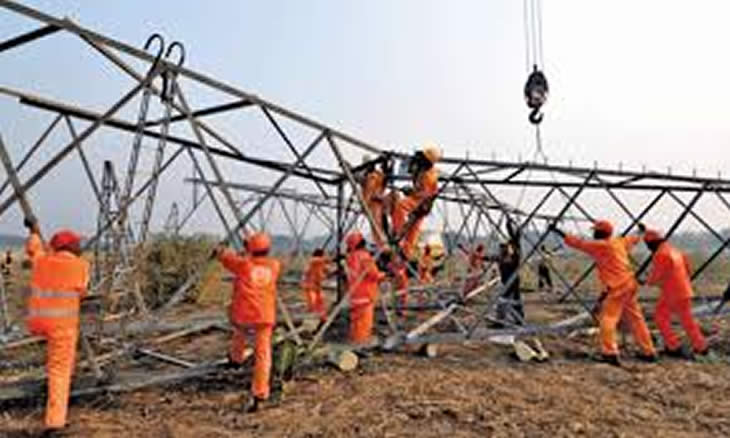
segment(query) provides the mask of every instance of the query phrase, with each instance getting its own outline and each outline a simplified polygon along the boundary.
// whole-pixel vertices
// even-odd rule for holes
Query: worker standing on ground
[[[647,230],[644,237],[644,241],[653,254],[652,261],[652,269],[645,284],[661,287],[661,294],[657,303],[654,315],[655,321],[665,342],[665,354],[675,357],[682,357],[681,340],[672,329],[671,325],[672,315],[677,315],[684,329],[691,341],[694,354],[702,356],[708,354],[708,344],[692,314],[692,297],[693,293],[690,276],[691,269],[687,255],[670,244],[657,230]]]
[[[419,238],[422,225],[425,218],[430,212],[435,196],[438,191],[438,179],[439,173],[435,165],[441,158],[441,153],[438,148],[432,146],[416,153],[413,158],[409,170],[413,178],[413,186],[411,192],[405,197],[397,201],[393,209],[392,216],[393,228],[396,236],[403,236],[400,244],[407,258],[411,260],[414,256],[414,250]],[[409,221],[413,221],[407,230],[405,228]]]
[[[542,290],[546,288],[551,292],[553,292],[553,283],[551,273],[549,268],[549,264],[552,257],[551,252],[543,244],[541,247],[541,257],[538,264],[538,289]]]
[[[492,326],[500,327],[507,321],[519,326],[524,325],[524,307],[522,302],[520,289],[521,285],[519,269],[521,260],[521,232],[519,227],[508,218],[506,222],[506,226],[509,240],[500,245],[500,253],[497,258],[498,265],[500,273],[501,282],[505,286],[497,306],[497,316],[498,322]]]
[[[486,254],[485,244],[479,243],[473,250],[467,253],[468,257],[467,277],[466,278],[463,293],[463,297],[467,294],[478,287],[480,280],[484,273],[485,261],[489,259]],[[466,252],[466,251],[462,246],[462,250]]]
[[[593,223],[594,240],[590,241],[565,233],[554,226],[550,228],[564,238],[565,244],[586,253],[594,259],[598,270],[598,275],[606,290],[600,298],[600,326],[599,331],[602,352],[601,361],[619,366],[619,354],[616,338],[616,328],[622,317],[626,318],[632,330],[634,339],[639,345],[642,351],[640,359],[651,362],[656,361],[656,352],[640,306],[638,302],[638,293],[639,287],[630,264],[629,252],[640,240],[640,236],[612,237],[613,225],[608,221],[603,220]],[[644,228],[641,224],[638,229],[643,232]]]
[[[327,306],[324,301],[322,289],[322,283],[328,275],[327,269],[331,262],[324,252],[323,248],[318,248],[313,253],[306,271],[301,285],[304,292],[309,312],[318,314],[321,322],[325,322],[327,318]]]
[[[373,328],[375,304],[377,297],[378,283],[384,278],[384,274],[377,268],[375,260],[366,248],[366,243],[360,231],[353,231],[346,237],[347,255],[347,269],[350,304],[350,320],[349,341],[354,344],[364,344],[370,341]]]
[[[75,361],[76,346],[79,334],[79,317],[80,301],[86,293],[89,276],[89,263],[81,258],[80,237],[72,231],[62,230],[54,234],[50,242],[51,253],[37,255],[34,260],[29,286],[27,323],[29,332],[35,335],[45,337],[47,344],[46,362],[48,381],[48,397],[45,418],[45,426],[50,431],[65,428],[66,422],[70,387]]]
[[[259,408],[260,403],[268,399],[270,394],[271,348],[273,329],[275,325],[277,284],[281,266],[278,260],[269,256],[271,245],[270,237],[265,233],[259,232],[251,234],[246,240],[246,254],[242,256],[224,247],[217,248],[216,255],[225,268],[235,275],[233,297],[229,311],[229,316],[233,330],[231,346],[229,353],[229,360],[233,366],[242,364],[245,359],[245,348],[253,342],[255,358],[252,387],[252,400],[247,406],[247,411],[254,412]]]
[[[30,267],[36,259],[44,255],[45,251],[43,243],[40,234],[40,229],[37,220],[29,218],[24,219],[24,225],[28,230],[29,234],[26,241],[25,250]]]
[[[377,168],[375,163],[370,162],[370,156],[363,156],[363,161],[366,166],[363,170],[362,188],[363,198],[366,205],[370,211],[376,224],[383,233],[385,233],[384,222],[383,218],[384,210],[386,182],[386,177],[385,172],[381,169]],[[371,234],[374,241],[378,248],[383,249],[385,243],[378,232],[372,230]]]

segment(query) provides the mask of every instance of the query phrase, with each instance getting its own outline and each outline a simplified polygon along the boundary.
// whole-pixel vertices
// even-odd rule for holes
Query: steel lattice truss
[[[201,205],[210,203],[228,242],[237,243],[242,229],[266,229],[273,216],[288,227],[298,252],[305,237],[324,231],[329,237],[326,244],[339,255],[344,234],[355,227],[368,227],[374,234],[372,214],[364,203],[356,174],[366,165],[350,165],[364,153],[379,157],[386,153],[398,160],[407,159],[409,154],[381,148],[260,97],[136,47],[80,26],[67,19],[59,19],[11,1],[0,0],[5,14],[19,14],[40,23],[40,28],[0,43],[0,56],[10,56],[24,46],[57,33],[74,35],[108,64],[135,82],[129,90],[120,90],[120,98],[102,112],[0,85],[0,94],[16,98],[20,104],[49,112],[54,117],[37,142],[19,159],[12,160],[18,172],[31,160],[43,161],[34,172],[22,178],[21,192],[9,193],[7,180],[0,188],[0,218],[25,193],[74,156],[80,157],[99,208],[98,233],[88,243],[122,251],[122,264],[130,264],[122,248],[143,242],[148,233],[158,182],[165,185],[165,171],[184,155],[193,167],[193,176],[173,183],[195,189],[192,201],[177,200],[165,220],[164,233],[179,234]],[[518,223],[524,234],[520,273],[532,272],[536,261],[543,260],[551,267],[559,288],[548,304],[571,305],[580,312],[592,305],[586,281],[593,267],[571,276],[546,258],[544,246],[555,242],[547,231],[550,223],[585,230],[585,225],[612,208],[620,220],[622,234],[633,232],[639,222],[661,217],[668,238],[690,223],[718,239],[710,252],[694,270],[692,279],[697,281],[729,247],[730,241],[721,231],[728,221],[713,224],[701,215],[702,208],[728,218],[730,180],[658,172],[554,165],[534,162],[514,162],[447,157],[440,162],[441,180],[436,205],[431,214],[446,233],[449,249],[483,240],[489,245],[505,237],[504,224],[506,217]],[[502,284],[489,269],[478,281],[481,286],[463,297],[464,273],[452,272],[439,284],[410,291],[424,297],[417,307],[429,316],[416,324],[399,322],[393,314],[394,292],[384,287],[381,302],[389,348],[405,343],[452,342],[483,338],[498,333],[534,333],[559,330],[590,319],[587,311],[567,320],[530,322],[529,311],[525,326],[508,325],[507,330],[489,330],[485,324],[495,319],[491,312],[501,293],[516,279],[516,275]],[[112,129],[132,148],[127,174],[112,182],[108,169],[101,184],[95,180],[102,163],[89,162],[84,146],[101,128]],[[233,113],[258,119],[265,128],[253,132],[244,142],[233,140],[211,121],[216,116]],[[158,142],[152,174],[140,176],[135,161],[143,138]],[[185,89],[188,85],[214,90],[221,101],[202,107],[193,107]],[[48,136],[63,122],[72,139],[54,152],[38,153]],[[316,345],[332,322],[347,305],[344,285],[338,276],[338,303],[333,306],[330,317],[311,342]],[[200,274],[193,275],[159,312],[164,312],[180,302]],[[146,204],[139,228],[129,219],[130,208],[140,202]],[[164,115],[159,120],[148,115],[149,100],[159,100]],[[123,107],[140,107],[138,121],[129,121],[119,115]],[[403,186],[408,177],[399,174],[391,183],[391,188]],[[637,260],[639,276],[647,269],[648,256]],[[246,177],[251,168],[267,172],[265,177]],[[291,329],[286,303],[279,304]],[[273,139],[278,143],[278,156],[270,152]],[[266,141],[255,138],[265,130]],[[146,66],[137,69],[129,59]],[[117,172],[126,166],[115,163]]]

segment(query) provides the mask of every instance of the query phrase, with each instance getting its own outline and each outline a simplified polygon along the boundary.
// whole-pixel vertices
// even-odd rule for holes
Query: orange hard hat
[[[68,250],[77,251],[78,253],[81,240],[81,236],[70,230],[66,229],[63,229],[56,232],[52,237],[50,241],[50,247],[55,251]]]
[[[602,231],[610,235],[614,234],[613,233],[613,226],[611,222],[607,220],[599,220],[595,222],[594,223],[592,227],[593,229],[598,231]]]
[[[247,239],[247,243],[246,247],[248,251],[255,252],[259,252],[268,251],[271,247],[271,240],[267,233],[261,232],[256,232]]]
[[[364,239],[362,234],[358,231],[353,231],[346,236],[345,242],[348,250],[352,250],[356,248]]]
[[[659,231],[652,229],[647,229],[645,232],[644,237],[644,241],[647,243],[655,242],[660,241],[664,239],[663,235]]]

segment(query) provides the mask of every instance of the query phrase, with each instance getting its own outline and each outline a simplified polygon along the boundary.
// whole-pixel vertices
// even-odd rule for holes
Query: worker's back
[[[673,297],[680,298],[688,298],[692,296],[692,286],[691,284],[689,263],[686,255],[678,249],[674,247],[668,242],[663,242],[656,251],[653,257],[653,267],[647,282],[658,285],[665,291],[673,294]]]
[[[348,285],[353,298],[361,298],[370,300],[374,299],[377,292],[377,285],[382,275],[378,269],[372,256],[366,249],[358,249],[348,254],[347,258],[348,274]]]
[[[60,251],[40,256],[35,259],[30,281],[30,295],[28,299],[28,322],[32,329],[52,326],[77,324],[79,309],[80,298],[84,296],[89,279],[89,262],[66,251]]]
[[[277,283],[280,271],[280,261],[267,256],[262,257],[242,256],[236,255],[232,251],[228,251],[221,256],[221,260],[226,268],[235,274],[233,299],[231,304],[230,313],[231,320],[237,324],[274,324],[276,319],[276,303]]]
[[[629,249],[633,247],[639,240],[637,236],[625,237],[621,237],[593,240],[589,241],[580,239],[574,236],[568,235],[565,240],[566,244],[581,250],[592,256],[596,263],[599,273],[599,277],[603,284],[610,289],[618,288],[635,279],[631,265],[629,255]]]

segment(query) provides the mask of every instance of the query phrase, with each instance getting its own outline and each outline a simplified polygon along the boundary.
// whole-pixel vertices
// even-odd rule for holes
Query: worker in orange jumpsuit
[[[31,266],[35,260],[45,254],[45,249],[40,234],[40,229],[37,220],[28,218],[24,219],[24,226],[28,229],[29,235],[26,241],[25,248],[26,255]]]
[[[371,213],[376,224],[383,233],[385,233],[384,222],[383,218],[384,212],[386,181],[385,172],[381,169],[377,168],[374,163],[369,163],[364,170],[364,176],[362,182],[362,192],[364,201]],[[378,248],[382,249],[385,243],[379,234],[374,229],[371,233],[373,239]],[[365,162],[370,161],[368,156],[364,157]]]
[[[691,269],[687,255],[671,245],[657,230],[647,230],[644,237],[646,245],[653,252],[652,263],[652,269],[646,281],[647,285],[654,285],[661,288],[661,294],[657,303],[654,316],[656,324],[665,342],[665,354],[676,357],[682,357],[681,340],[672,329],[671,320],[673,315],[677,315],[684,329],[691,341],[694,353],[698,355],[705,355],[709,351],[707,342],[692,314],[691,300],[693,293],[690,276]]]
[[[375,305],[377,297],[378,284],[384,278],[384,274],[379,270],[372,255],[366,250],[366,242],[360,232],[355,231],[346,236],[347,256],[347,269],[350,304],[350,320],[349,341],[354,344],[363,344],[368,342],[372,335]]]
[[[66,421],[71,380],[75,363],[76,346],[79,334],[79,317],[80,301],[86,293],[89,276],[89,263],[80,257],[80,236],[69,230],[62,230],[54,234],[50,242],[51,252],[37,256],[34,261],[29,285],[27,325],[30,333],[44,337],[47,343],[46,365],[48,380],[48,394],[45,418],[45,427],[50,431],[61,429],[66,426]]]
[[[639,345],[642,351],[640,359],[651,362],[656,361],[656,352],[640,306],[638,302],[638,294],[639,286],[632,270],[629,258],[629,252],[640,240],[640,236],[612,237],[613,227],[609,221],[602,220],[593,223],[594,240],[584,240],[576,236],[565,233],[553,226],[552,230],[564,237],[565,244],[589,255],[595,260],[599,277],[606,290],[601,298],[599,335],[601,340],[602,361],[619,366],[618,349],[616,341],[616,329],[621,318],[625,317],[630,326],[635,340]]]
[[[319,314],[321,322],[325,322],[327,318],[327,307],[323,298],[322,283],[328,274],[327,269],[331,262],[325,254],[323,249],[317,248],[313,253],[306,271],[301,285],[304,292],[309,312]]]
[[[231,250],[221,247],[217,249],[217,257],[224,267],[235,275],[233,297],[229,311],[229,317],[233,330],[233,334],[229,354],[229,360],[233,366],[241,365],[245,359],[245,349],[253,340],[254,350],[254,365],[251,401],[246,410],[254,413],[259,407],[260,403],[268,399],[270,394],[269,384],[272,359],[272,333],[275,325],[277,284],[281,268],[279,261],[269,256],[271,241],[267,234],[259,232],[250,235],[246,240],[246,254],[240,255]]]
[[[411,260],[414,256],[414,250],[419,237],[422,224],[429,211],[435,196],[438,191],[438,179],[439,173],[435,165],[441,158],[441,153],[437,147],[427,147],[422,151],[415,154],[411,166],[411,172],[413,176],[413,189],[407,196],[398,200],[393,209],[392,216],[393,228],[396,236],[404,236],[400,244],[406,256]],[[410,217],[417,218],[407,230],[405,229]]]
[[[465,283],[463,295],[465,296],[470,292],[478,287],[480,279],[484,271],[484,263],[488,258],[484,244],[480,243],[468,254],[468,258],[467,277]]]

